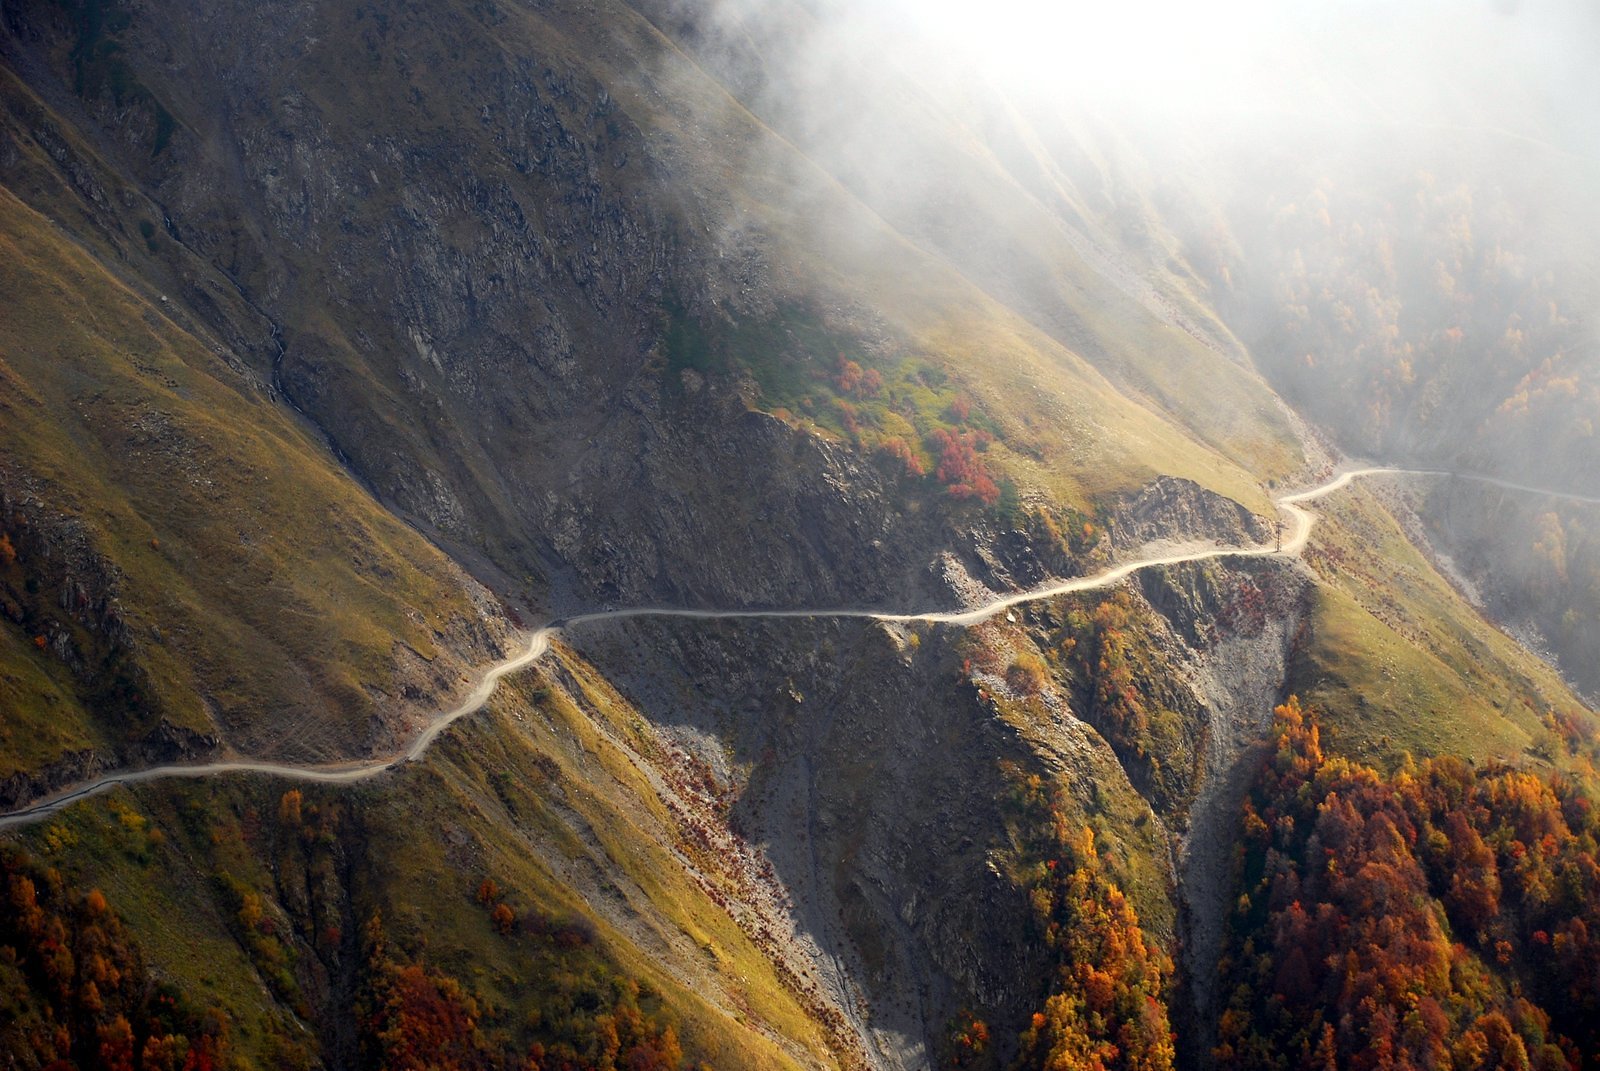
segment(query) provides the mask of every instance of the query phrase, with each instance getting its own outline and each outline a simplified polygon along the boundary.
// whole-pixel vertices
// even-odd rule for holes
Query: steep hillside
[[[232,750],[301,761],[386,751],[456,691],[471,664],[496,655],[509,627],[483,589],[375,502],[291,419],[211,347],[164,314],[165,305],[124,284],[8,191],[0,190],[0,280],[9,298],[0,312],[0,409],[5,415],[6,452],[0,460],[0,582],[7,713],[0,777],[7,805],[104,766]]]
[[[1129,402],[1106,378],[1119,360],[1157,356],[1163,343],[1107,326],[1101,343],[1053,335],[1026,304],[987,292],[880,213],[767,127],[629,8],[416,9],[399,18],[352,4],[236,24],[224,11],[102,7],[8,7],[14,64],[30,84],[11,95],[21,159],[6,182],[40,187],[39,206],[65,219],[81,215],[61,170],[35,134],[42,122],[75,129],[146,201],[160,232],[141,242],[132,212],[97,202],[83,230],[143,262],[163,251],[191,283],[170,293],[223,337],[259,340],[241,359],[316,425],[376,494],[462,552],[483,553],[516,582],[592,598],[759,603],[878,601],[904,588],[944,546],[974,555],[973,506],[995,503],[1003,486],[1085,510],[1160,473],[1184,476],[1263,510],[1254,479],[1294,467],[1294,440],[1274,415],[1250,427],[1200,429],[1215,449],[1194,444],[1183,427],[1229,409],[1202,403],[1173,415]],[[852,489],[851,515],[814,530],[770,527],[756,507],[745,524],[708,524],[706,504],[746,498],[781,516],[823,517],[836,508],[830,486]],[[1112,306],[1153,333],[1160,322],[1108,290],[1077,290],[1069,307],[1096,317]],[[248,324],[199,294],[222,285],[239,290],[267,319]],[[974,442],[985,451],[978,483],[944,463]],[[105,50],[106,83],[75,76],[83,54]],[[1035,221],[1020,219],[1003,233],[1030,234]]]
[[[1531,145],[1489,132],[1382,136],[1325,132],[1330,145],[1292,138],[1279,143],[1270,186],[1235,205],[1231,229],[1214,229],[1198,258],[1210,268],[1214,292],[1263,368],[1295,405],[1337,434],[1348,449],[1370,455],[1462,464],[1535,482],[1552,483],[1551,457],[1562,488],[1591,491],[1594,337],[1583,321],[1600,284],[1590,239],[1600,226],[1585,195],[1595,165],[1550,146]]]
[[[450,734],[426,760],[354,789],[318,790],[241,777],[190,787],[164,782],[88,802],[23,831],[22,843],[81,895],[99,887],[139,940],[142,959],[198,1007],[221,1009],[231,1053],[261,1061],[365,1059],[407,1033],[372,1025],[390,985],[425,985],[459,1007],[462,1044],[484,1059],[570,1045],[592,1066],[604,1066],[601,1017],[636,1000],[657,1038],[669,1025],[684,1054],[722,1066],[925,1066],[957,1056],[981,1026],[988,1060],[1055,1043],[1028,1025],[1072,980],[1082,949],[1056,941],[1044,903],[1075,913],[1081,891],[1050,892],[1057,860],[1109,908],[1107,941],[1147,940],[1153,999],[1172,1000],[1167,956],[1180,923],[1166,844],[1198,782],[1148,803],[1149,771],[1117,761],[1137,719],[1117,730],[1119,711],[1072,718],[1079,689],[1118,686],[1061,654],[1075,629],[1102,628],[1102,645],[1152,637],[1154,738],[1174,724],[1211,758],[1189,775],[1204,782],[1236,755],[1227,737],[1252,734],[1256,682],[1236,664],[1261,663],[1263,680],[1282,678],[1288,634],[1261,612],[1259,583],[1290,583],[1275,567],[1258,577],[1217,571],[1155,579],[1148,591],[1173,607],[1170,625],[1137,591],[1045,605],[976,630],[801,621],[763,626],[671,621],[573,629],[592,663],[563,650]],[[150,885],[157,869],[182,875],[164,894]],[[1099,608],[1115,607],[1126,633],[1113,637]],[[1015,668],[1046,666],[1037,680]]]
[[[1163,296],[1120,264],[1124,235],[1103,233],[1114,221],[1148,217],[1134,183],[1111,184],[1098,158],[1114,140],[1107,130],[1081,130],[1082,118],[1055,112],[1033,118],[1026,105],[994,91],[976,94],[958,73],[919,64],[916,52],[898,51],[905,27],[877,25],[875,12],[783,5],[754,9],[738,3],[686,4],[668,1],[635,4],[748,109],[903,238],[1106,376],[1120,392],[1152,406],[1224,456],[1267,478],[1291,469],[1298,446],[1278,403],[1251,370],[1214,341],[1227,332],[1204,307],[1173,294]],[[860,224],[822,213],[805,224],[800,236],[834,244],[872,240]],[[958,302],[961,298],[926,268],[914,287],[933,294],[900,291],[885,307],[910,310],[920,301]],[[881,277],[885,250],[861,283]],[[1021,404],[1013,389],[999,403],[1007,408]]]
[[[1019,96],[922,60],[893,23],[825,4],[650,0],[209,5],[181,0],[9,0],[0,11],[0,963],[0,1063],[18,1067],[764,1068],[1194,1068],[1318,1059],[1387,1068],[1373,1037],[1442,1066],[1582,1066],[1597,1059],[1578,986],[1592,968],[1594,716],[1557,673],[1485,615],[1533,624],[1571,665],[1593,652],[1586,504],[1428,476],[1349,478],[1277,389],[1348,452],[1530,474],[1546,446],[1570,464],[1555,489],[1584,487],[1588,258],[1544,259],[1520,189],[1484,191],[1461,175],[1372,174],[1295,140],[1263,192],[1207,152],[1175,157],[1110,115]],[[1387,982],[1385,896],[1402,905],[1425,967],[1375,1014],[1328,967],[1335,952]],[[97,793],[16,811],[103,773],[172,762],[195,768],[93,782]],[[1319,870],[1334,836],[1384,881]],[[1488,802],[1514,794],[1546,839],[1490,818]],[[440,720],[497,661],[498,688],[460,720]],[[1296,960],[1308,910],[1330,921],[1319,963]],[[1448,874],[1453,855],[1477,868],[1466,892]],[[1547,945],[1565,973],[1538,975]]]
[[[1554,744],[1556,723],[1589,716],[1555,671],[1492,625],[1408,539],[1405,527],[1416,524],[1415,516],[1389,491],[1360,489],[1330,503],[1304,557],[1322,581],[1304,659],[1291,679],[1291,689],[1329,716],[1339,752],[1384,764],[1395,762],[1403,750],[1415,755],[1453,754],[1484,759],[1534,753],[1549,761],[1562,749]]]
[[[566,1052],[594,1067],[609,1044],[614,1059],[640,1043],[659,1060],[637,1066],[676,1067],[682,1053],[721,1066],[814,1067],[833,1043],[719,904],[716,890],[682,871],[679,831],[628,749],[639,740],[623,720],[608,722],[606,693],[544,679],[499,700],[497,710],[424,768],[412,768],[369,791],[318,792],[260,779],[159,787],[97,801],[30,832],[24,842],[44,865],[61,868],[79,895],[96,886],[137,936],[151,969],[221,1020],[237,1066],[386,1066],[447,1051],[464,1067]],[[588,904],[572,890],[599,887],[610,893]]]
[[[1103,565],[1153,539],[1255,541],[1267,535],[1260,481],[1291,472],[1299,450],[1265,388],[1231,364],[1203,381],[1251,398],[1262,420],[1219,424],[1226,407],[1153,382],[1159,348],[1194,344],[1098,277],[1070,246],[1034,238],[1060,280],[1046,297],[1016,292],[1021,275],[968,277],[968,250],[925,248],[927,236],[728,94],[728,83],[629,8],[325,7],[288,13],[89,3],[8,5],[1,41],[8,310],[0,335],[16,421],[7,423],[5,676],[14,803],[108,765],[226,752],[304,763],[391,752],[510,636],[507,619],[418,530],[501,589],[551,611],[600,603],[943,606]],[[344,792],[237,779],[147,787],[79,805],[21,835],[50,878],[50,910],[69,912],[98,886],[152,972],[206,1014],[221,1063],[340,1065],[402,1061],[408,1046],[443,1045],[466,1067],[486,1061],[912,1067],[970,1050],[1047,1052],[1053,1033],[1022,1034],[1053,988],[1072,985],[1073,945],[1039,945],[1045,861],[1060,856],[1109,905],[1107,941],[1149,926],[1148,985],[1159,996],[1176,919],[1161,823],[1092,728],[1017,710],[1009,723],[968,675],[970,637],[954,629],[911,661],[874,625],[732,630],[677,662],[665,647],[645,665],[601,649],[600,672],[564,654],[447,736],[423,763]],[[657,693],[716,679],[766,695],[778,669],[835,689],[787,741],[726,721],[682,738]],[[61,1029],[146,1035],[141,1004],[52,1004],[53,974],[26,968],[27,1022],[13,1049],[45,1063]],[[912,693],[946,728],[883,785],[855,768],[854,742],[880,718],[910,718]],[[884,787],[916,784],[951,748],[968,753],[934,813],[972,831],[956,854]],[[960,177],[961,196],[993,204],[1016,187],[992,166]],[[768,793],[815,816],[815,842],[759,802]],[[881,820],[872,840],[845,835],[846,815],[868,805]],[[59,617],[78,600],[116,609],[111,624]],[[1059,833],[1062,821],[1097,829],[1108,858]],[[1018,235],[1059,225],[1033,210],[1005,224]],[[861,655],[851,666],[817,658],[818,640]],[[1062,328],[1059,298],[1069,292],[1087,330]],[[151,887],[158,870],[183,876],[164,896]],[[1161,807],[1192,795],[1194,771]]]

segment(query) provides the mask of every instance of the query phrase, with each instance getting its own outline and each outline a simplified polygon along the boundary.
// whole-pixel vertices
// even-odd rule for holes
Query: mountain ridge
[[[1319,777],[1395,778],[1432,757],[1511,763],[1565,801],[1592,779],[1593,716],[1554,672],[1508,640],[1416,542],[1422,523],[1478,577],[1521,564],[1504,608],[1560,619],[1550,577],[1584,575],[1583,505],[1536,503],[1515,471],[1403,495],[1341,489],[1310,518],[1295,501],[1344,485],[1279,389],[1310,407],[1345,446],[1412,436],[1399,400],[1361,437],[1340,391],[1389,368],[1386,322],[1443,345],[1442,320],[1344,320],[1262,237],[1260,217],[1294,200],[1271,235],[1365,250],[1363,203],[1384,191],[1338,170],[1327,235],[1297,189],[1324,157],[1272,174],[1268,196],[1196,203],[1223,170],[1174,171],[1152,131],[934,77],[901,47],[835,49],[855,25],[809,7],[435,0],[201,9],[187,0],[14,0],[0,14],[0,777],[27,796],[100,768],[247,755],[262,762],[204,777],[130,777],[4,825],[0,1051],[30,1067],[112,1051],[151,1067],[204,1052],[215,1066],[1030,1068],[1095,1051],[1106,1066],[1213,1067],[1212,1042],[1245,1043],[1233,950],[1277,915],[1235,911],[1248,872],[1230,861],[1272,799],[1273,708],[1296,692],[1317,710],[1287,737]],[[1429,315],[1453,308],[1360,258],[1312,257],[1320,281]],[[1512,951],[1462,932],[1458,961],[1499,995],[1527,974],[1511,899],[1490,926]],[[1546,1058],[1533,1028],[1582,1039],[1567,1004],[1547,996],[1506,1028]],[[1497,495],[1518,496],[1515,530],[1462,518]],[[1303,370],[1275,326],[1286,317],[1327,353]],[[1578,410],[1530,379],[1528,398],[1576,429]],[[1508,271],[1492,316],[1544,291]],[[1423,395],[1456,371],[1416,362]],[[1505,1033],[1473,1019],[1450,1023],[1461,1037]],[[1275,552],[1279,502],[1297,522]]]

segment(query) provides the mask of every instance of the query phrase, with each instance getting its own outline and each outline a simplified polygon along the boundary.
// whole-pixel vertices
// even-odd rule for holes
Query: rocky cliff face
[[[1147,926],[1171,938],[1178,927],[1195,946],[1201,976],[1217,955],[1240,788],[1235,772],[1279,699],[1307,585],[1294,567],[1266,565],[1158,571],[1130,590],[1144,634],[1163,654],[1165,673],[1135,680],[1141,694],[1178,709],[1193,751],[1160,755],[1163,763],[1193,763],[1179,798],[1141,800],[1142,771],[1123,765],[1064,676],[1031,698],[1009,692],[1003,676],[985,672],[986,652],[1046,651],[1063,616],[1108,595],[1031,605],[974,630],[852,622],[699,622],[668,619],[577,625],[567,637],[729,801],[723,821],[769,863],[776,911],[748,903],[802,977],[817,979],[877,1068],[926,1067],[940,1059],[952,1020],[965,1009],[987,1019],[1003,1051],[1044,999],[1044,946],[1033,939],[1026,893],[1004,869],[1010,842],[1004,807],[1009,766],[1061,781],[1086,815],[1106,814],[1121,834],[1106,842],[1154,867],[1151,883],[1134,891]],[[1175,868],[1161,862],[1176,847]]]
[[[826,548],[768,526],[701,523],[693,514],[707,499],[761,499],[765,473],[792,472],[795,488],[854,482],[848,465],[768,423],[748,419],[736,396],[668,412],[652,360],[666,278],[695,305],[717,300],[702,246],[685,240],[694,209],[665,203],[659,151],[546,20],[524,10],[483,10],[461,20],[439,11],[390,14],[353,5],[256,8],[248,12],[184,5],[116,9],[117,72],[148,90],[119,100],[114,92],[74,94],[74,59],[86,44],[88,4],[77,11],[43,4],[8,8],[10,53],[53,107],[60,108],[161,213],[153,246],[177,245],[186,253],[180,300],[220,337],[250,340],[241,356],[277,395],[322,429],[334,451],[386,500],[454,544],[485,549],[513,577],[554,574],[590,597],[764,599],[799,587],[800,575],[765,576],[775,557],[790,559],[812,593],[827,597],[834,560],[879,536],[870,523],[833,529]],[[815,516],[824,493],[789,492],[762,504],[776,516]],[[218,280],[240,292],[251,312],[220,307],[204,295]],[[101,184],[86,176],[71,184],[92,205],[107,200]],[[94,223],[112,234],[126,229],[111,206]],[[90,172],[64,153],[58,164],[73,175]],[[33,122],[24,137],[48,139],[48,124]]]
[[[332,449],[379,497],[465,555],[481,555],[512,583],[560,604],[670,601],[709,605],[879,604],[893,593],[938,593],[919,578],[950,547],[976,568],[993,538],[947,505],[915,513],[860,454],[751,412],[752,390],[736,375],[697,376],[685,390],[659,346],[669,303],[703,320],[755,316],[792,297],[845,307],[813,267],[776,261],[771,229],[741,224],[732,185],[696,179],[718,153],[747,154],[767,135],[744,119],[686,125],[721,89],[689,68],[645,20],[622,8],[603,16],[578,6],[394,11],[351,3],[223,9],[170,0],[134,6],[99,0],[53,3],[9,4],[3,54],[28,85],[11,93],[12,136],[40,146],[58,174],[33,175],[18,152],[5,181],[54,181],[56,206],[171,291],[162,296],[228,348],[229,358],[314,425]],[[721,129],[725,148],[685,139]]]
[[[936,1060],[947,1022],[964,1005],[995,1009],[1009,1021],[1020,1017],[1034,996],[1043,949],[1029,944],[1026,899],[990,862],[1006,837],[997,802],[1005,791],[999,761],[1036,762],[1038,757],[963,684],[950,636],[932,633],[912,647],[905,632],[865,623],[712,624],[640,621],[623,627],[580,626],[571,641],[679,746],[694,754],[736,798],[727,821],[771,860],[772,879],[792,905],[778,921],[792,955],[817,976],[879,1067],[924,1067]]]
[[[1205,1067],[1218,1010],[1214,982],[1234,886],[1233,868],[1240,808],[1248,787],[1256,751],[1270,724],[1272,708],[1283,700],[1291,665],[1309,618],[1313,587],[1306,571],[1290,564],[1266,562],[1232,567],[1152,571],[1141,577],[1141,594],[1167,624],[1169,646],[1202,730],[1192,757],[1196,776],[1179,822],[1174,822],[1179,886],[1182,984],[1175,1015],[1187,1060]]]

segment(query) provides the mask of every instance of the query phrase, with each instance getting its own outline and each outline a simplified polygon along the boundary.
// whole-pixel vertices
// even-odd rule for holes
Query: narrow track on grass
[[[240,773],[260,773],[303,782],[350,783],[368,779],[422,757],[442,732],[459,719],[484,707],[502,678],[536,661],[548,651],[553,636],[564,629],[587,623],[649,617],[668,617],[715,620],[812,618],[853,618],[895,623],[977,624],[1024,603],[1111,586],[1143,569],[1221,559],[1298,555],[1308,541],[1317,516],[1303,505],[1343,489],[1356,480],[1377,476],[1412,476],[1462,479],[1520,492],[1600,505],[1600,498],[1515,483],[1495,477],[1448,471],[1378,467],[1345,469],[1320,486],[1278,497],[1275,505],[1292,520],[1280,545],[1202,547],[1135,559],[1091,575],[1064,580],[1025,591],[1007,594],[974,609],[904,613],[862,609],[705,610],[649,607],[591,612],[557,619],[532,633],[524,650],[488,668],[470,694],[456,707],[437,716],[402,752],[385,758],[319,765],[294,765],[242,759],[201,763],[161,765],[141,769],[110,772],[0,816],[0,830],[41,820],[73,803],[117,786],[174,778],[198,778]]]

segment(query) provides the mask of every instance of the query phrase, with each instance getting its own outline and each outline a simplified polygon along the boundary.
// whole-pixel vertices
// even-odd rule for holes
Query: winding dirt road
[[[534,662],[548,651],[552,636],[564,628],[583,623],[641,617],[674,617],[708,619],[855,618],[895,623],[977,624],[1019,604],[1113,585],[1141,569],[1211,560],[1298,554],[1306,544],[1317,517],[1302,505],[1336,492],[1360,477],[1395,475],[1464,479],[1517,491],[1600,505],[1598,498],[1513,483],[1492,477],[1433,470],[1366,467],[1344,471],[1318,487],[1280,497],[1275,504],[1293,520],[1279,550],[1275,545],[1192,549],[1134,560],[1094,574],[1004,596],[973,610],[899,614],[857,609],[735,610],[728,611],[651,608],[600,611],[559,619],[533,632],[524,651],[489,668],[471,693],[456,707],[440,715],[398,755],[374,760],[313,766],[296,766],[244,759],[181,765],[167,765],[109,773],[0,817],[0,830],[38,821],[73,803],[119,785],[182,777],[206,777],[232,773],[262,773],[305,782],[350,783],[370,778],[422,756],[441,733],[455,721],[483,707],[503,677]]]

